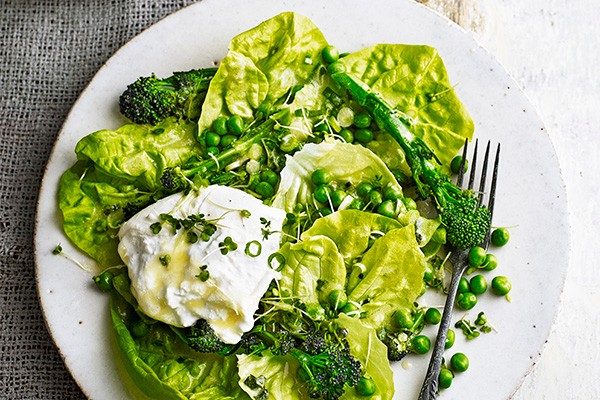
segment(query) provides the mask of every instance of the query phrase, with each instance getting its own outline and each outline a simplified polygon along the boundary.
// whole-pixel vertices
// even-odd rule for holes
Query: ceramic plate
[[[118,96],[127,85],[143,75],[167,76],[174,71],[217,65],[232,37],[283,11],[293,10],[310,17],[323,32],[328,41],[343,51],[353,51],[378,42],[425,44],[438,48],[457,92],[475,120],[477,137],[501,142],[503,147],[494,225],[513,227],[510,245],[495,251],[501,265],[487,276],[508,275],[513,283],[510,302],[485,294],[469,315],[473,318],[483,309],[497,331],[467,342],[457,333],[457,342],[447,355],[459,350],[469,355],[471,366],[468,372],[456,377],[451,389],[444,391],[442,398],[466,398],[507,399],[518,387],[541,353],[557,312],[568,262],[568,228],[565,191],[555,153],[539,117],[517,85],[494,58],[461,28],[422,5],[407,0],[333,0],[323,1],[263,0],[204,0],[175,13],[148,29],[119,50],[100,70],[75,104],[61,131],[48,164],[39,199],[35,240],[39,297],[48,326],[69,370],[86,395],[94,399],[121,399],[133,396],[114,350],[106,297],[94,288],[90,276],[62,257],[52,256],[51,251],[59,243],[69,252],[85,262],[85,257],[74,249],[61,231],[61,220],[57,205],[57,186],[60,175],[75,161],[74,144],[85,135],[101,128],[115,128],[124,122],[117,109]],[[428,357],[408,356],[407,361],[394,364],[397,399],[415,399],[423,377]],[[434,303],[443,304],[443,298],[429,300]]]

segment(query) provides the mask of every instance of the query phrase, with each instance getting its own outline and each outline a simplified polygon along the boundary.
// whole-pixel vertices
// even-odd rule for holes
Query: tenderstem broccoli
[[[484,207],[479,207],[478,200],[475,194],[469,190],[463,190],[452,183],[447,175],[441,171],[435,155],[425,142],[413,134],[409,129],[409,122],[399,111],[394,109],[378,94],[374,92],[364,83],[355,77],[347,73],[344,64],[338,61],[328,65],[328,71],[331,77],[341,88],[345,89],[356,102],[370,113],[379,127],[393,137],[397,141],[405,155],[419,193],[424,197],[433,196],[436,202],[436,206],[441,215],[441,221],[446,226],[448,242],[457,249],[467,249],[483,242],[490,228],[491,220],[489,211]]]
[[[213,68],[206,68],[179,72],[175,72],[172,76],[162,79],[153,74],[149,76],[139,78],[128,86],[119,99],[120,112],[134,123],[154,125],[170,116],[195,120],[199,118],[201,109],[209,84],[217,69]]]

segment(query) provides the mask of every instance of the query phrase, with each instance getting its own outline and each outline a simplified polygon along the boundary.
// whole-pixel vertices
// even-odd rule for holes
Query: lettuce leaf
[[[437,50],[431,46],[396,44],[378,44],[351,54],[341,59],[348,71],[360,79],[381,95],[393,107],[403,112],[413,120],[411,131],[423,139],[434,152],[443,165],[447,164],[462,146],[466,138],[472,139],[474,124],[465,107],[458,98],[449,80],[446,68]],[[395,147],[381,146],[384,153],[396,151]]]
[[[292,212],[294,207],[297,203],[304,204],[313,204],[312,193],[315,185],[311,182],[311,173],[317,169],[325,169],[330,175],[332,180],[344,184],[349,183],[355,186],[364,181],[377,180],[385,187],[389,185],[396,187],[400,193],[401,188],[393,175],[379,157],[365,147],[336,141],[330,141],[317,144],[311,143],[306,145],[299,151],[292,156],[286,156],[286,165],[281,174],[281,179],[278,190],[273,201],[273,206]]]
[[[394,394],[394,385],[393,374],[387,356],[387,348],[378,338],[375,330],[364,325],[360,319],[350,317],[342,313],[336,321],[340,327],[347,329],[348,333],[346,338],[350,346],[351,353],[355,358],[361,362],[365,371],[365,375],[373,379],[377,390],[369,397],[369,400],[385,400],[392,399]],[[360,395],[353,389],[348,389],[341,398],[344,399],[365,399],[365,397]]]
[[[176,335],[167,325],[160,323],[147,324],[149,331],[141,337],[134,337],[128,328],[128,324],[137,318],[132,308],[127,306],[119,293],[113,292],[111,296],[111,317],[121,358],[127,371],[137,386],[149,397],[162,400],[187,400],[250,399],[238,385],[237,361],[234,356],[224,357],[213,354],[204,354],[195,352]]]
[[[289,90],[308,81],[316,68],[320,65],[321,51],[327,44],[323,35],[310,19],[294,12],[284,12],[235,37],[231,41],[226,55],[211,82],[202,110],[199,122],[199,132],[203,132],[211,127],[212,123],[217,117],[238,115],[250,122],[253,118],[254,114],[261,105],[272,105],[287,94]]]
[[[198,154],[199,149],[194,138],[196,124],[168,118],[155,127],[142,125],[128,124],[114,131],[106,130],[95,132],[85,137],[78,143],[76,150],[79,161],[62,175],[59,183],[58,202],[63,218],[63,228],[66,234],[74,244],[98,262],[100,269],[122,264],[117,251],[118,240],[117,235],[121,222],[139,208],[154,200],[154,192],[159,188],[159,179],[166,167],[173,167]]]

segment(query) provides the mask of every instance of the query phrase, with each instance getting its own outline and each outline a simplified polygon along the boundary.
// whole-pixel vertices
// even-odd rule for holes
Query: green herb
[[[171,260],[171,256],[167,254],[167,255],[160,256],[159,259],[160,263],[164,266],[168,266]]]

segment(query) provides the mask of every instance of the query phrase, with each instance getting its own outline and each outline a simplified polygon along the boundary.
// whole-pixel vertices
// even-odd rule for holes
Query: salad
[[[219,67],[179,72],[168,78],[144,77],[128,86],[119,100],[121,112],[130,121],[116,130],[101,130],[84,137],[75,148],[78,160],[61,178],[58,197],[65,232],[75,245],[95,259],[104,271],[93,279],[110,297],[110,311],[124,368],[147,396],[162,399],[250,399],[357,398],[390,399],[395,395],[391,364],[411,353],[427,353],[430,339],[420,334],[425,324],[435,324],[440,311],[418,304],[426,289],[443,290],[445,257],[450,249],[476,246],[491,224],[486,208],[473,207],[473,193],[461,191],[450,183],[451,162],[474,130],[473,122],[453,90],[438,52],[429,46],[381,44],[349,54],[340,54],[308,18],[287,11],[233,38]],[[489,328],[482,314],[472,326],[467,320],[458,328],[474,337]],[[482,253],[473,268],[495,268],[493,255]],[[467,287],[466,293],[481,291],[485,281]],[[477,299],[465,295],[462,301],[466,309]],[[499,292],[508,293],[509,283],[495,285]],[[507,241],[506,231],[500,231],[498,242]],[[464,369],[465,359],[455,361],[459,367]]]

